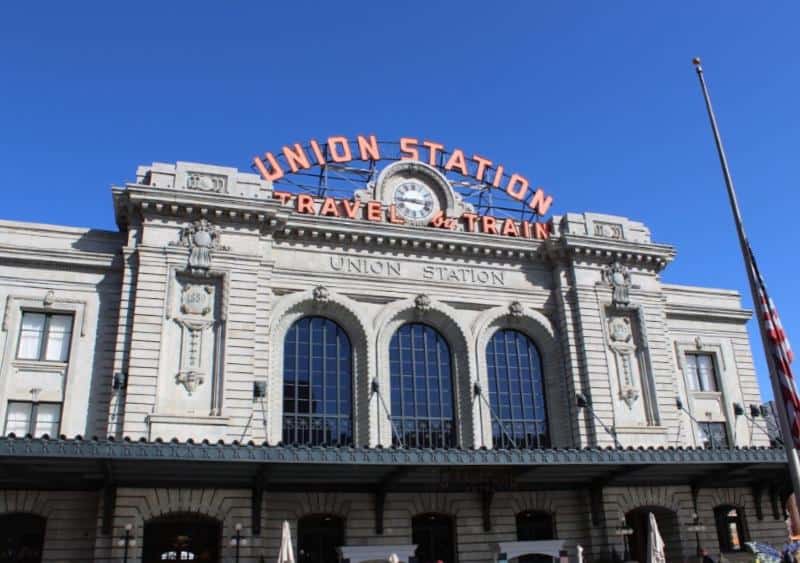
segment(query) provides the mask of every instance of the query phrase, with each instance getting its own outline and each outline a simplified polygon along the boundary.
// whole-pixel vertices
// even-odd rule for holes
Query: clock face
[[[422,220],[426,219],[432,215],[434,211],[434,195],[431,189],[421,182],[408,180],[401,183],[395,188],[394,195],[394,203],[396,204],[398,213],[405,218],[415,220]]]

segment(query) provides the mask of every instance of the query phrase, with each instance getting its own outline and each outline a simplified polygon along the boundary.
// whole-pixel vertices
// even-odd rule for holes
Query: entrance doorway
[[[551,514],[540,511],[526,511],[516,515],[517,539],[520,541],[538,541],[555,539],[555,528],[553,519]],[[518,559],[518,563],[552,563],[554,558],[544,555],[536,554],[522,556]]]
[[[42,558],[46,521],[45,517],[26,513],[0,514],[0,562],[33,563],[40,563]]]
[[[654,513],[660,534],[665,544],[665,555],[667,562],[674,561],[681,561],[683,557],[679,526],[677,516],[673,511],[662,507],[653,506],[637,507],[626,514],[626,521],[633,530],[633,534],[629,538],[630,559],[641,563],[645,563],[647,557],[649,526],[649,514]]]
[[[418,546],[416,552],[417,563],[457,563],[455,545],[455,529],[452,518],[446,515],[434,514],[423,514],[412,518],[412,542]]]
[[[339,559],[337,549],[344,545],[344,522],[341,518],[330,515],[313,515],[300,518],[298,522],[298,563],[338,563]]]
[[[143,542],[143,563],[161,563],[165,561],[192,561],[202,563],[220,563],[222,526],[220,522],[213,518],[201,515],[186,513],[168,515],[153,519],[145,524]]]

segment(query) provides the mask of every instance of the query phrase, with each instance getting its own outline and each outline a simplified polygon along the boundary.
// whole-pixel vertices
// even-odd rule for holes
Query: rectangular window
[[[58,437],[60,428],[61,404],[57,403],[42,403],[20,402],[13,401],[8,403],[5,435],[12,433],[19,437],[29,434],[38,437],[46,434],[51,437]]]
[[[66,362],[68,358],[72,332],[73,316],[69,314],[42,313],[25,311],[22,315],[21,327],[17,358],[25,360],[38,360]]]
[[[711,391],[715,392],[719,390],[717,380],[714,359],[711,354],[691,353],[687,353],[685,357],[688,375],[690,389],[694,391]]]
[[[698,436],[703,447],[710,448],[725,448],[729,447],[726,425],[724,422],[699,422]]]

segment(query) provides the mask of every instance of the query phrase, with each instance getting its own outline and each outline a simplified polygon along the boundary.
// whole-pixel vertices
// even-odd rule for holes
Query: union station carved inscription
[[[458,283],[493,286],[506,286],[505,272],[488,269],[464,266],[456,266],[423,264],[415,267],[397,260],[339,256],[329,256],[329,266],[333,271],[345,273],[378,276],[415,278],[430,281]]]

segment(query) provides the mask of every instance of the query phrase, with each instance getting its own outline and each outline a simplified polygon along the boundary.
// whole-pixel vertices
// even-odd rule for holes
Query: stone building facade
[[[328,562],[336,546],[354,563],[417,551],[418,561],[486,562],[549,549],[597,562],[624,556],[641,560],[647,513],[656,515],[671,562],[692,558],[698,545],[732,558],[748,538],[781,544],[785,537],[783,502],[787,493],[785,459],[749,414],[761,402],[745,323],[752,317],[734,291],[665,284],[659,276],[676,255],[672,246],[653,242],[647,226],[623,217],[586,213],[554,216],[547,229],[531,237],[428,227],[424,220],[427,212],[459,213],[467,209],[442,174],[422,162],[391,165],[347,202],[279,193],[258,176],[223,167],[180,162],[140,167],[133,182],[112,190],[118,232],[0,221],[0,421],[0,547],[28,551],[32,561],[234,561],[238,533],[240,561],[275,560],[284,520],[289,521],[299,562]]]

